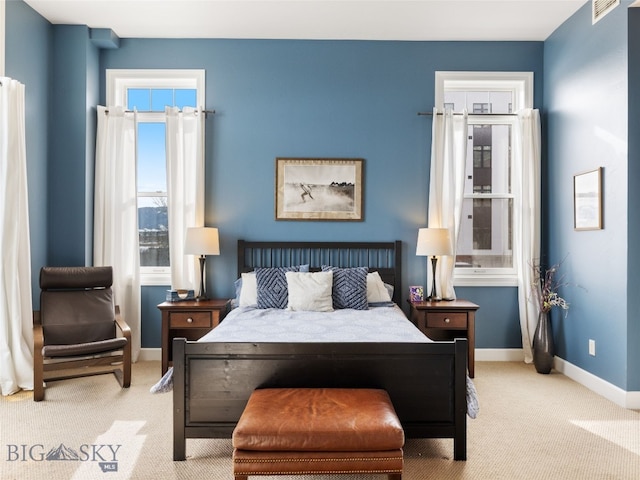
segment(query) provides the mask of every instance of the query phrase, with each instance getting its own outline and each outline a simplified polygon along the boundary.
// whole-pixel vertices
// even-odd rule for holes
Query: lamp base
[[[436,284],[436,272],[437,262],[437,258],[434,254],[431,259],[432,267],[432,286],[431,293],[427,299],[428,301],[435,302],[440,301],[443,299],[437,295]]]
[[[199,258],[200,268],[200,290],[198,295],[195,300],[198,301],[208,300],[205,289],[204,274],[204,270],[206,257],[202,254]]]

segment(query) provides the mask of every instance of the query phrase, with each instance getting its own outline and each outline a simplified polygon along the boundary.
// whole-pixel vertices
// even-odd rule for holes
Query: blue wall
[[[51,25],[22,1],[8,1],[6,5],[6,40],[5,74],[25,84],[26,143],[29,210],[29,224],[31,241],[32,284],[34,309],[39,307],[39,277],[40,267],[47,263],[48,233],[49,218],[47,212],[47,206],[49,202],[48,189],[48,154],[49,124],[47,116],[49,111],[52,58],[52,41],[53,29]]]
[[[218,113],[207,121],[206,223],[220,228],[222,256],[209,259],[211,289],[216,296],[231,297],[236,265],[235,243],[238,238],[319,240],[402,239],[405,247],[403,286],[425,282],[425,260],[413,254],[418,227],[426,225],[431,120],[416,113],[433,108],[434,76],[435,70],[480,70],[533,71],[537,79],[542,77],[542,43],[384,42],[121,39],[120,48],[102,52],[101,68],[205,68],[207,91],[206,107]],[[276,157],[356,157],[365,159],[365,221],[357,223],[282,222],[274,221],[274,164]],[[515,289],[459,288],[459,296],[481,303],[477,327],[478,347],[515,348],[521,347]],[[484,300],[497,293],[503,299],[499,302]],[[542,99],[541,82],[537,82],[536,99]]]
[[[637,185],[638,173],[632,171],[631,152],[627,153],[628,121],[632,116],[628,106],[628,66],[627,7],[632,2],[626,1],[595,25],[591,25],[589,4],[585,5],[544,43],[544,107],[548,150],[545,237],[551,262],[567,257],[562,266],[569,282],[576,284],[566,288],[562,293],[571,304],[568,317],[555,317],[556,346],[560,357],[624,389],[639,389],[639,362],[631,363],[630,346],[637,350],[638,336],[637,315],[631,315],[629,307],[638,312],[637,290],[639,270],[631,271],[627,255],[631,245],[629,239],[637,239],[638,219],[631,209],[630,185]],[[604,229],[593,231],[573,231],[572,175],[597,168],[604,167],[603,188]],[[596,356],[588,356],[588,339],[596,341]]]
[[[27,86],[27,147],[34,302],[37,307],[37,273],[43,264],[80,264],[91,260],[92,178],[96,103],[104,102],[105,68],[204,68],[207,76],[207,107],[219,112],[207,121],[206,223],[220,227],[222,256],[209,258],[210,292],[221,298],[233,295],[236,239],[402,239],[405,248],[403,286],[425,283],[425,260],[413,254],[417,228],[426,224],[431,119],[415,115],[432,107],[435,70],[533,71],[536,79],[535,106],[542,109],[546,144],[543,169],[543,241],[549,262],[564,260],[563,270],[572,284],[561,292],[572,304],[567,318],[553,318],[559,357],[628,391],[640,391],[640,295],[640,254],[634,247],[640,241],[640,223],[634,206],[640,204],[640,192],[633,188],[640,180],[640,139],[630,133],[640,129],[640,14],[627,0],[593,27],[590,20],[590,4],[586,4],[545,42],[405,42],[122,39],[119,49],[100,50],[89,41],[89,30],[83,26],[52,26],[20,0],[6,3],[6,73]],[[278,156],[321,157],[357,157],[365,159],[365,222],[355,223],[276,222],[274,218],[274,159]],[[477,318],[477,347],[482,348],[520,348],[516,288],[458,288],[458,294],[481,305]],[[573,230],[572,180],[574,174],[604,166],[604,230],[579,233]],[[164,299],[164,287],[143,288],[143,347],[159,346],[160,314],[154,306]],[[587,355],[588,339],[596,340],[596,357]],[[52,115],[60,110],[63,121]]]
[[[640,203],[640,189],[636,188],[640,180],[640,127],[640,8],[630,8],[629,13],[629,21],[628,25],[629,39],[628,65],[629,77],[628,94],[629,98],[628,125],[628,131],[633,133],[628,138],[628,203],[629,207],[627,212],[628,232],[627,244],[634,247],[640,244],[640,220],[637,207]],[[628,370],[627,375],[628,381],[627,390],[632,391],[640,390],[640,332],[640,296],[636,293],[640,291],[640,248],[628,248],[627,295],[628,332],[626,341]]]
[[[207,107],[218,112],[207,121],[206,223],[220,227],[222,256],[209,258],[210,292],[219,297],[231,296],[235,270],[235,245],[237,238],[318,240],[401,239],[405,248],[403,286],[425,283],[426,262],[413,254],[418,228],[426,224],[431,120],[415,113],[432,109],[435,70],[534,71],[536,107],[542,106],[543,42],[411,42],[211,40],[172,40],[122,39],[118,49],[94,51],[86,27],[37,25],[22,18],[23,9],[37,19],[37,15],[21,1],[8,3],[8,72],[32,68],[32,59],[43,55],[48,63],[63,63],[65,68],[57,68],[50,82],[42,81],[39,72],[24,76],[24,82],[37,88],[40,95],[55,96],[55,105],[70,108],[64,121],[51,120],[40,130],[57,139],[43,164],[49,175],[49,192],[44,188],[36,193],[33,203],[41,207],[49,205],[48,232],[31,239],[38,249],[48,248],[47,257],[34,256],[34,272],[46,263],[83,263],[90,255],[90,241],[85,234],[90,225],[91,163],[94,129],[94,102],[104,102],[104,74],[106,68],[204,68],[207,76]],[[275,222],[274,217],[274,165],[276,156],[325,157],[357,157],[365,159],[365,221],[354,223]],[[520,348],[516,288],[466,288],[458,288],[458,295],[481,304],[477,317],[477,347],[482,348]],[[164,287],[143,288],[143,347],[159,346],[159,313],[154,306],[164,299]],[[31,47],[37,29],[46,30],[55,41],[49,52],[50,39],[40,39]],[[96,82],[100,82],[99,99],[95,100]]]
[[[95,153],[95,107],[99,98],[99,50],[90,42],[88,26],[54,26],[53,31],[53,70],[51,104],[49,123],[51,127],[49,166],[49,209],[48,262],[52,265],[83,265],[91,262],[90,250],[92,225],[88,222],[92,218],[93,192],[93,160]]]

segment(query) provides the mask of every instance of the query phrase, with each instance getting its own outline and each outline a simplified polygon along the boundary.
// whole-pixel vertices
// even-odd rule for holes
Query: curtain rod
[[[469,113],[466,115],[471,116],[517,116],[517,114],[515,113],[503,113],[505,114],[497,113]],[[417,115],[420,116],[431,116],[434,114],[431,112],[418,112]],[[453,115],[464,115],[460,112],[453,112]],[[437,115],[442,115],[443,113],[438,111]]]

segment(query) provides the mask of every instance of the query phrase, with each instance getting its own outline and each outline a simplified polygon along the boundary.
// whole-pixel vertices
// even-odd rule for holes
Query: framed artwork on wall
[[[573,190],[574,188],[574,230],[595,230],[603,228],[602,202],[602,166],[597,169],[574,175]]]
[[[276,158],[276,180],[275,202],[276,220],[313,220],[336,221],[363,221],[363,159],[325,159],[303,158]]]

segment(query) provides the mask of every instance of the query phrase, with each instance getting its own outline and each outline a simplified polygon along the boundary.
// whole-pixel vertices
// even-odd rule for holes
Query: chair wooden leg
[[[42,401],[44,398],[44,362],[42,353],[43,339],[42,327],[39,323],[39,312],[34,312],[34,331],[33,329],[34,339],[34,365],[33,369],[34,373],[34,382],[33,397],[34,401]],[[35,324],[36,320],[39,324]]]
[[[235,475],[235,480],[246,480],[248,479],[248,475]]]
[[[394,473],[392,474],[388,474],[388,480],[401,480],[402,478],[402,474],[400,473]]]
[[[130,341],[124,351],[124,357],[122,366],[123,376],[123,380],[122,384],[123,388],[129,388],[131,383],[131,346]]]
[[[42,375],[38,380],[38,375],[34,375],[34,384],[33,397],[34,401],[42,401],[44,398],[44,386],[42,378]]]

